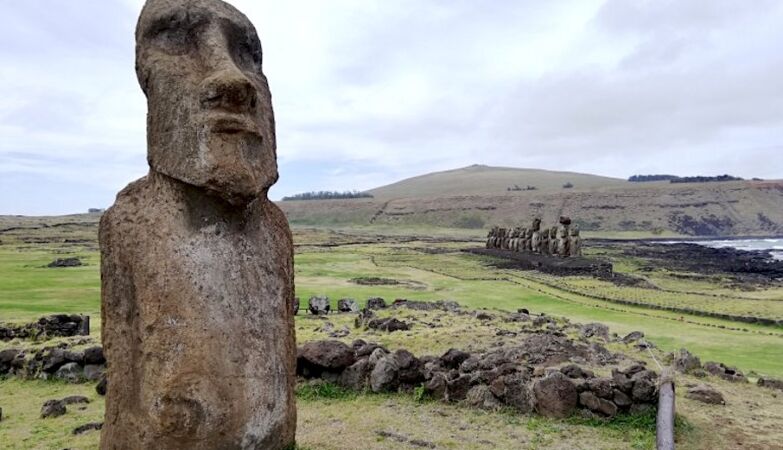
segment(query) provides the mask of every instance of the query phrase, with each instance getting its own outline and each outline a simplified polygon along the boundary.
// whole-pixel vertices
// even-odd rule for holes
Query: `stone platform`
[[[612,277],[613,267],[609,262],[583,257],[571,257],[565,258],[499,249],[475,248],[461,250],[468,253],[497,257],[507,260],[508,264],[497,264],[501,268],[511,268],[521,270],[538,270],[545,273],[564,276],[587,275],[605,277]]]

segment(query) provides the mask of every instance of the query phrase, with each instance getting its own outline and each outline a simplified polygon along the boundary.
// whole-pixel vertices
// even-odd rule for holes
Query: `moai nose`
[[[213,74],[203,82],[201,87],[200,102],[202,108],[208,110],[213,109],[224,110],[230,112],[243,114],[251,113],[255,110],[257,102],[257,96],[255,88],[251,83],[242,73],[235,69],[224,69]]]

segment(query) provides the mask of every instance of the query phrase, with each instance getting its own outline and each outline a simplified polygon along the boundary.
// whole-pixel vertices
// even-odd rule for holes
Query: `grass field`
[[[686,347],[704,361],[714,360],[737,366],[753,377],[760,375],[783,377],[783,331],[778,327],[757,326],[611,303],[590,297],[597,294],[655,304],[667,302],[729,313],[751,312],[779,317],[781,289],[774,286],[749,292],[732,290],[714,279],[677,279],[665,273],[644,274],[667,291],[620,286],[584,277],[560,278],[538,273],[493,268],[493,260],[459,252],[477,238],[475,233],[456,234],[449,230],[374,228],[359,227],[346,229],[298,228],[294,231],[296,286],[303,310],[311,295],[328,295],[334,303],[346,296],[363,303],[370,297],[455,300],[465,307],[510,310],[525,307],[532,312],[566,317],[575,322],[602,322],[621,335],[639,329],[664,352]],[[317,394],[299,392],[298,440],[302,449],[343,449],[348,441],[356,448],[401,448],[394,435],[433,442],[440,448],[640,448],[652,448],[654,434],[648,423],[595,423],[577,418],[561,421],[496,412],[476,412],[454,405],[419,401],[411,395]],[[84,313],[92,316],[93,339],[99,341],[100,325],[99,261],[92,224],[17,230],[0,235],[0,322],[28,322],[48,313]],[[99,432],[73,437],[69,431],[82,423],[102,420],[103,399],[95,394],[92,384],[81,385],[9,379],[0,381],[0,403],[5,417],[0,426],[0,448],[96,448]],[[756,442],[744,448],[774,448],[781,436],[775,428],[783,418],[779,399],[754,386],[741,386],[710,379],[725,395],[732,408],[706,407],[683,397],[684,391],[678,391],[678,409],[689,425],[679,432],[680,448],[731,448],[727,443]],[[352,330],[346,341],[360,337],[395,348],[405,347],[417,354],[438,354],[449,348],[482,349],[498,339],[494,330],[508,326],[498,322],[489,327],[469,317],[439,328],[415,327],[411,332],[387,334],[353,329],[349,314],[328,317],[336,329],[346,326]],[[56,419],[38,420],[40,406],[46,399],[83,394],[93,401],[83,410],[69,407],[69,413]],[[322,321],[300,313],[296,324],[298,342],[326,338]],[[86,264],[80,267],[55,269],[44,267],[54,258],[77,255]],[[351,281],[360,277],[378,277],[396,280],[400,284],[368,286]],[[619,271],[638,275],[635,261],[616,259]],[[19,346],[20,342],[0,342],[0,348]],[[647,353],[636,353],[638,359],[649,360]],[[686,376],[681,382],[701,382]]]

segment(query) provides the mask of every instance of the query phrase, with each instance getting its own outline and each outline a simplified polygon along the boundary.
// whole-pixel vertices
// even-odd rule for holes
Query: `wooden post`
[[[657,450],[675,450],[674,435],[675,402],[674,385],[674,376],[671,368],[667,367],[662,370],[659,386],[659,396],[656,426],[656,440]]]
[[[78,333],[80,335],[86,336],[90,334],[90,316],[86,315],[81,315],[82,320],[79,328]]]

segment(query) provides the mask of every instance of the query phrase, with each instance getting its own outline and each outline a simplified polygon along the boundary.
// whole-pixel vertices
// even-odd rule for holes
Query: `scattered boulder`
[[[513,407],[518,413],[527,414],[532,412],[534,408],[534,398],[528,386],[529,377],[522,373],[518,372],[499,377],[494,380],[490,386],[494,394],[503,400],[506,405]]]
[[[58,258],[46,265],[50,268],[75,267],[84,265],[78,257],[68,257],[66,258]]]
[[[387,307],[386,303],[384,299],[379,297],[368,298],[366,305],[366,308],[371,310],[384,309]]]
[[[576,364],[568,364],[568,365],[561,367],[560,371],[568,377],[573,379],[580,378],[586,379],[596,377],[592,371],[584,369]]]
[[[75,362],[70,362],[65,364],[58,368],[55,374],[56,378],[64,380],[70,383],[76,383],[80,382],[84,380],[84,374],[82,366]]]
[[[399,384],[398,376],[399,366],[394,355],[388,354],[379,359],[372,370],[369,378],[371,390],[376,393],[378,392],[391,391],[397,388]]]
[[[103,426],[103,422],[91,422],[77,427],[73,429],[72,434],[75,435],[80,435],[93,430],[101,430]]]
[[[443,367],[450,369],[456,369],[467,359],[471,356],[469,353],[456,349],[452,348],[445,353],[441,356],[440,360]]]
[[[475,318],[482,321],[492,320],[494,317],[490,314],[486,312],[482,311],[479,311],[475,313]]]
[[[107,385],[107,378],[105,374],[103,374],[100,379],[98,383],[96,385],[96,393],[99,395],[104,396],[106,395]]]
[[[338,384],[346,388],[358,391],[362,391],[367,387],[367,383],[371,368],[367,357],[358,360],[343,371],[338,379]]]
[[[482,384],[471,387],[466,396],[466,403],[470,406],[485,410],[497,410],[501,408],[502,404],[492,393],[489,386]]]
[[[687,398],[709,404],[726,404],[722,394],[711,386],[702,384],[689,388],[686,394],[686,398]]]
[[[65,405],[78,404],[86,404],[90,403],[90,401],[87,397],[79,395],[73,395],[64,398],[61,400]]]
[[[368,327],[370,321],[376,317],[375,313],[371,309],[365,308],[359,312],[358,316],[354,319],[354,324],[356,328],[364,328]]]
[[[314,296],[309,299],[308,308],[311,314],[316,315],[327,315],[330,310],[330,303],[328,297],[324,296]]]
[[[766,377],[759,377],[757,381],[757,385],[763,387],[772,389],[783,390],[783,380],[770,378]]]
[[[88,365],[89,364],[98,365],[106,363],[102,347],[100,346],[94,346],[88,348],[84,350],[83,355],[84,364]]]
[[[101,379],[105,373],[105,367],[106,366],[102,365],[89,364],[84,366],[83,373],[84,378],[88,381],[97,381]]]
[[[579,393],[579,403],[591,411],[595,412],[607,417],[612,417],[616,415],[618,408],[613,402],[599,397],[592,392],[588,391]]]
[[[581,336],[585,338],[598,337],[603,339],[608,340],[609,334],[609,329],[606,325],[599,323],[589,323],[581,326],[580,331]]]
[[[654,402],[657,398],[657,375],[655,372],[648,370],[643,370],[636,373],[630,378],[633,382],[633,387],[631,391],[631,396],[634,401],[641,402]]]
[[[41,418],[57,417],[66,414],[66,406],[64,402],[60,400],[56,400],[52,399],[54,400],[49,400],[44,403],[41,409]]]
[[[717,376],[725,380],[733,382],[747,382],[748,380],[742,372],[733,367],[729,367],[722,363],[714,362],[706,362],[703,367],[707,372],[714,376]]]
[[[337,373],[353,364],[355,360],[353,349],[341,341],[333,340],[318,341],[309,342],[300,348],[297,355],[297,373],[310,377],[320,375],[323,371]]]
[[[338,301],[338,312],[344,313],[359,312],[359,308],[358,304],[354,299],[348,298],[344,298],[339,300]]]
[[[7,349],[0,351],[0,375],[6,374],[10,372],[14,366],[14,362],[21,352],[20,350],[14,349]]]
[[[678,351],[675,355],[673,361],[673,365],[675,370],[682,373],[688,373],[694,370],[701,368],[701,364],[700,359],[696,356],[692,354],[687,350],[683,348]]]
[[[406,331],[410,329],[410,325],[405,322],[393,317],[388,318],[383,318],[373,319],[368,322],[367,326],[372,329],[376,329],[382,331],[390,332],[399,331]]]
[[[533,391],[535,399],[535,407],[538,413],[548,417],[559,418],[564,418],[570,415],[577,405],[578,396],[576,386],[564,375],[558,371],[551,373],[545,377],[538,380],[533,384]]]
[[[644,337],[644,333],[640,331],[633,331],[622,338],[622,341],[627,344],[630,344],[640,340]]]

